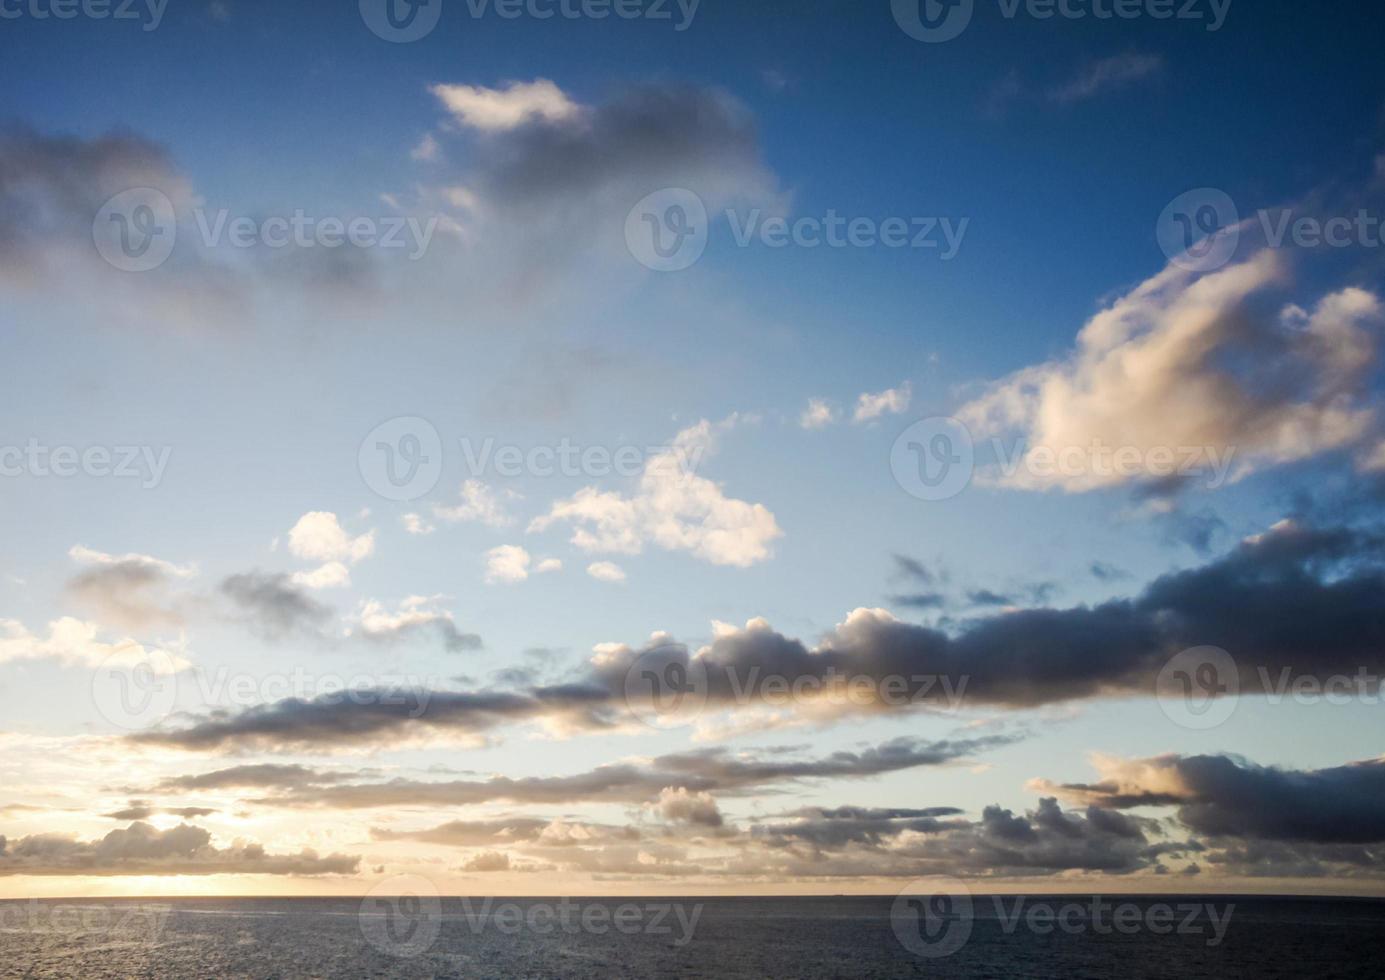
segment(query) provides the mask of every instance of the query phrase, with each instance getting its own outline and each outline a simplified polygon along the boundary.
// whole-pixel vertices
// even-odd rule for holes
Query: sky
[[[1379,350],[1385,305],[1385,79],[1376,9],[1227,0],[726,3],[722,0],[491,0],[295,5],[234,0],[0,1],[0,610],[0,896],[357,894],[420,879],[442,894],[887,894],[943,874],[997,891],[1385,893],[1385,757],[1377,741],[1385,663],[1385,435]]]

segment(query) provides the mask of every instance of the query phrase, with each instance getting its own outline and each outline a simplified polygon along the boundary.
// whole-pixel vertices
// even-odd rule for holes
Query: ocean
[[[1119,978],[1247,980],[1357,978],[1383,975],[1378,940],[1385,935],[1385,901],[1254,897],[973,896],[967,908],[913,904],[892,898],[446,899],[434,904],[411,899],[180,899],[0,901],[0,976],[36,978],[287,978],[291,977],[466,978],[830,978]]]

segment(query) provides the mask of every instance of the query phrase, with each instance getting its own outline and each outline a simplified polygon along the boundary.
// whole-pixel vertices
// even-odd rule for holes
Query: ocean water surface
[[[665,977],[930,978],[1202,978],[1259,980],[1381,976],[1379,938],[1385,935],[1385,902],[1373,900],[1091,896],[1015,897],[974,896],[966,908],[902,902],[893,898],[444,899],[434,905],[412,899],[221,899],[0,901],[0,976],[41,978],[332,977],[571,978]]]

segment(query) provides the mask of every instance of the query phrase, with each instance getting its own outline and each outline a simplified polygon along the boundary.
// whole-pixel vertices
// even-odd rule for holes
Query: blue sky
[[[19,472],[0,478],[0,680],[8,789],[0,809],[11,842],[59,832],[77,855],[117,826],[106,813],[138,801],[155,844],[191,818],[218,855],[207,868],[119,861],[94,876],[0,854],[0,893],[359,891],[394,873],[532,895],[541,869],[562,889],[891,891],[897,874],[960,870],[992,879],[1154,890],[1157,873],[1239,887],[1375,891],[1384,831],[1350,838],[1198,823],[1206,808],[1235,810],[1197,760],[1226,757],[1288,812],[1344,782],[1339,827],[1369,803],[1381,748],[1365,738],[1380,707],[1367,692],[1344,704],[1274,703],[1254,688],[1257,667],[1317,682],[1378,666],[1380,563],[1380,240],[1267,247],[1262,207],[1313,220],[1385,212],[1379,15],[1366,7],[1230,6],[1223,21],[1013,17],[983,1],[960,38],[929,45],[902,31],[888,3],[700,4],[685,31],[666,21],[480,16],[449,2],[435,30],[411,44],[382,41],[355,8],[170,1],[160,21],[39,18],[27,2],[0,22],[0,348],[9,367],[0,446],[136,447],[167,459],[155,478]],[[650,729],[604,670],[653,652],[726,672],[774,665],[766,633],[826,660],[839,653],[868,673],[904,662],[973,679],[959,709],[879,710],[721,703],[714,671],[708,711],[688,726]],[[552,778],[674,753],[827,759],[903,742],[941,757],[877,771],[747,782],[670,770],[665,785],[556,800],[516,793],[474,803],[341,806],[320,789],[348,772],[367,796],[392,778],[443,781],[463,773]],[[309,724],[262,683],[296,669],[365,688],[521,694],[570,683],[600,701],[580,720],[550,706],[502,723],[398,718],[357,739],[348,707],[299,740],[266,736]],[[431,230],[418,259],[388,248],[238,248],[198,237],[222,209],[232,218],[410,219]],[[642,463],[677,441],[697,451],[686,483],[602,473],[473,472],[465,454],[493,446],[633,448]],[[1232,716],[1210,731],[1177,724],[1149,685],[1181,648],[1230,645],[1243,690]],[[177,214],[170,260],[140,273],[113,269],[92,239],[99,208],[132,187],[153,187]],[[755,216],[961,229],[956,248],[738,246],[735,228]],[[646,269],[623,230],[638,200],[687,187],[710,214],[706,254],[678,273]],[[977,443],[977,475],[945,500],[918,500],[891,472],[911,424],[957,417]],[[1245,221],[1233,256],[1189,272],[1159,245],[1165,207],[1199,187],[1224,191]],[[639,828],[648,850],[593,844],[572,860],[538,845],[419,838],[446,821],[529,818]],[[437,485],[400,502],[377,494],[360,451],[379,424],[418,416],[442,441]],[[1048,795],[1070,808],[1093,850],[1010,863],[993,859],[986,807],[1026,814]],[[958,825],[835,850],[811,839],[809,810],[846,804],[883,809],[957,808]],[[997,473],[992,446],[1081,450],[1095,440],[1137,450],[1140,470],[1115,479]],[[149,720],[143,742],[112,717],[99,685],[159,650],[174,667],[177,707]],[[337,774],[295,790],[244,783],[177,793],[160,781],[262,762]],[[1208,448],[1237,464],[1223,480],[1200,468],[1176,487],[1148,468],[1152,446]],[[309,859],[270,875],[234,854],[239,837]],[[1148,852],[1103,839],[1086,807],[1132,821]],[[1171,812],[1199,847],[1155,853]],[[1111,788],[1168,791],[1176,801],[1126,805]],[[245,697],[198,683],[219,673],[253,680]],[[194,735],[227,718],[236,732],[199,749]],[[1278,799],[1281,769],[1312,791]],[[502,873],[474,871],[479,856],[505,853]],[[1256,864],[1237,849],[1248,840],[1275,853]],[[700,799],[699,818],[659,794]]]

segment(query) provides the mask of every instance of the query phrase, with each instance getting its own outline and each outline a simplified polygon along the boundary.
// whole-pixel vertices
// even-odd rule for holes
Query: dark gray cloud
[[[293,583],[288,574],[253,571],[228,577],[221,583],[220,591],[233,605],[240,618],[251,631],[268,640],[280,640],[296,637],[320,637],[322,629],[332,617],[332,610],[309,595],[306,589]]]
[[[225,848],[216,848],[206,830],[185,824],[162,831],[138,821],[127,828],[114,830],[99,839],[85,842],[58,834],[33,835],[12,841],[0,836],[0,875],[175,875],[242,874],[298,875],[352,874],[357,870],[360,858],[337,854],[322,858],[309,849],[290,855],[268,854],[260,844],[239,842]]]
[[[205,773],[163,779],[153,790],[157,792],[168,792],[233,788],[287,788],[327,784],[348,778],[345,774],[326,771],[296,764],[281,764],[263,763],[236,766]]]
[[[1318,770],[1293,770],[1262,766],[1223,754],[1195,756],[1166,756],[1133,762],[1115,768],[1112,777],[1096,784],[1067,784],[1056,789],[1062,795],[1117,809],[1148,805],[1177,806],[1178,820],[1193,832],[1208,837],[1335,845],[1385,844],[1385,760],[1378,759]]]
[[[905,737],[857,751],[841,751],[810,759],[783,750],[756,755],[730,753],[723,749],[710,749],[660,756],[647,761],[614,763],[571,775],[544,777],[514,777],[498,775],[483,779],[439,780],[406,779],[314,785],[304,781],[279,786],[280,792],[254,800],[263,805],[351,809],[416,805],[461,806],[486,803],[555,804],[589,802],[658,803],[665,788],[682,789],[691,794],[743,795],[808,780],[861,778],[922,767],[944,765],[1015,741],[1011,736],[988,736],[969,739],[928,742]],[[707,821],[705,806],[698,815]]]
[[[533,689],[526,693],[499,691],[459,692],[404,689],[390,690],[356,690],[325,694],[311,700],[292,698],[238,712],[215,712],[186,727],[150,730],[130,736],[136,742],[201,751],[251,748],[268,750],[361,744],[424,734],[477,736],[505,724],[539,720],[578,728],[605,729],[615,725],[610,692],[589,686],[569,685]]]
[[[632,721],[627,696],[627,676],[632,670],[705,669],[708,710],[750,707],[767,698],[764,678],[816,680],[827,691],[833,678],[872,678],[876,686],[826,706],[845,714],[966,706],[1034,707],[1088,698],[1155,694],[1157,678],[1172,656],[1194,647],[1225,648],[1239,665],[1241,694],[1265,693],[1284,678],[1353,676],[1363,668],[1385,671],[1385,621],[1379,613],[1379,596],[1385,593],[1385,545],[1375,532],[1349,528],[1317,528],[1286,522],[1202,566],[1161,576],[1132,598],[1063,609],[1027,608],[964,620],[953,631],[905,622],[879,610],[857,610],[813,648],[760,622],[719,633],[693,664],[693,650],[662,637],[641,648],[621,647],[604,652],[574,683],[510,691],[416,692],[363,691],[306,701],[295,699],[202,718],[183,728],[152,731],[132,736],[139,741],[203,750],[357,745],[403,737],[410,733],[474,736],[506,724],[540,722],[571,730],[607,731]],[[277,579],[251,578],[242,590],[246,601],[281,629],[316,615]]]
[[[166,814],[178,816],[184,819],[193,819],[214,814],[217,810],[201,807],[161,807],[140,801],[131,801],[130,805],[123,809],[102,815],[108,818],[123,822],[146,820],[150,817],[159,814]]]

